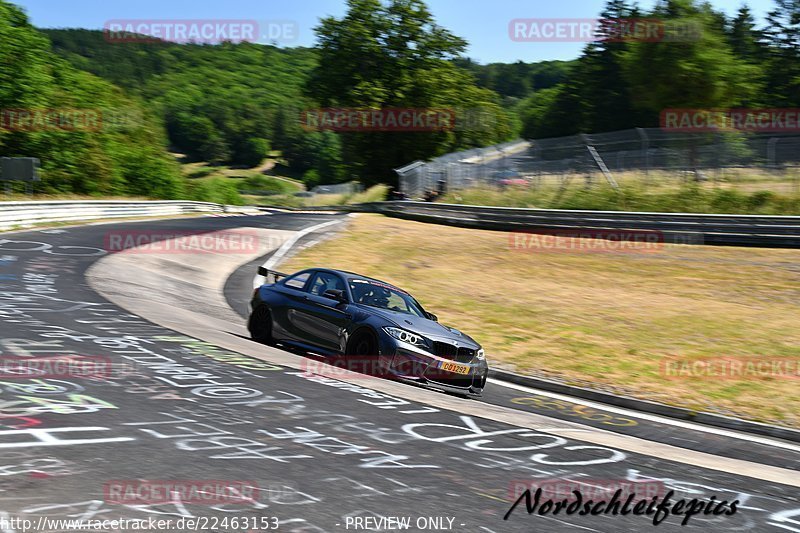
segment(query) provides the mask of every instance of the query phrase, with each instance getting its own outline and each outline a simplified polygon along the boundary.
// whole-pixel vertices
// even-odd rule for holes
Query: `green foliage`
[[[192,181],[188,183],[186,192],[187,198],[191,200],[217,203],[231,205],[243,205],[244,202],[238,191],[235,183],[231,180],[220,178],[213,178],[209,179]]]
[[[321,184],[321,181],[319,173],[316,169],[310,169],[303,174],[303,181],[307,188],[312,188],[316,186]]]
[[[530,63],[519,61],[510,64],[504,63],[493,63],[482,65],[467,58],[459,58],[454,60],[454,64],[471,72],[475,78],[478,85],[496,92],[503,98],[513,102],[527,97],[538,91],[550,88],[567,80],[571,69],[576,61],[545,61]]]
[[[529,139],[564,135],[572,133],[571,121],[564,122],[559,120],[555,111],[557,102],[561,103],[567,93],[563,87],[554,87],[539,91],[521,102],[517,108],[523,124],[522,136]],[[566,130],[560,131],[563,126]]]
[[[468,43],[436,24],[423,0],[348,0],[344,17],[324,17],[316,29],[318,41],[316,48],[281,48],[259,44],[183,45],[168,43],[111,43],[98,30],[35,30],[19,8],[0,0],[0,109],[69,108],[100,110],[104,121],[100,131],[0,131],[1,155],[37,156],[43,161],[43,192],[94,195],[132,195],[171,198],[186,196],[238,200],[237,186],[193,176],[186,184],[167,148],[186,154],[189,159],[223,165],[258,166],[270,150],[278,150],[291,175],[303,177],[308,186],[357,179],[366,185],[395,182],[393,169],[415,160],[510,139],[520,134],[534,138],[658,125],[660,110],[672,107],[800,106],[800,1],[778,0],[761,30],[745,5],[730,19],[700,0],[663,0],[644,12],[629,0],[609,0],[601,18],[654,18],[701,27],[699,38],[676,42],[639,42],[605,39],[588,45],[576,61],[480,65],[462,56]],[[300,111],[321,107],[449,109],[456,113],[456,126],[449,131],[336,133],[302,130]],[[730,135],[718,157],[747,157],[741,137]],[[743,198],[754,209],[773,209],[782,199],[764,196]],[[240,189],[279,190],[285,184],[271,181],[252,187],[238,182]],[[726,206],[731,196],[704,199],[707,206]]]
[[[736,16],[732,21],[727,35],[729,43],[734,54],[740,58],[752,62],[762,61],[765,57],[766,48],[762,42],[763,36],[763,32],[757,29],[755,20],[748,6],[744,5],[739,8]]]
[[[779,106],[800,106],[800,2],[796,0],[775,0],[775,9],[768,14],[766,28],[763,32],[768,46],[767,54],[768,60],[767,67],[769,90],[769,104]]]
[[[733,189],[703,188],[692,180],[673,188],[656,190],[640,184],[624,184],[617,190],[605,184],[587,188],[572,188],[565,191],[558,191],[554,188],[511,188],[501,191],[491,188],[476,188],[449,193],[440,201],[460,204],[611,211],[621,211],[754,214],[793,215],[800,214],[800,197],[796,194],[783,195],[768,191],[744,192]]]
[[[648,42],[631,42],[623,55],[623,76],[632,90],[634,107],[653,117],[658,117],[663,109],[673,107],[704,108],[724,108],[747,104],[759,91],[760,68],[741,60],[734,55],[723,34],[715,29],[713,13],[707,3],[698,8],[692,0],[671,0],[667,9],[654,11],[653,17],[669,17],[674,23],[687,26],[694,24],[703,29],[699,38],[670,43]]]
[[[427,158],[455,150],[494,143],[513,137],[520,122],[501,106],[497,94],[476,84],[473,74],[453,63],[467,44],[436,24],[421,0],[395,0],[385,5],[376,0],[351,0],[348,14],[341,20],[325,18],[318,29],[319,45],[316,49],[299,48],[287,49],[246,43],[212,46],[163,43],[111,43],[97,30],[47,30],[55,52],[76,67],[106,79],[147,102],[153,114],[162,118],[172,149],[188,156],[189,160],[256,167],[271,149],[279,150],[294,176],[307,176],[310,184],[343,182],[363,175],[366,183],[396,180],[391,169],[417,158]],[[345,134],[302,130],[299,116],[303,109],[334,105],[364,108],[386,107],[449,108],[459,113],[455,131],[428,133],[379,133]],[[525,86],[538,87],[561,75],[559,62],[539,67],[517,66],[516,70],[526,79]],[[504,69],[491,66],[493,85],[502,81]]]
[[[320,62],[310,78],[306,92],[324,107],[369,108],[446,108],[455,110],[463,116],[479,111],[492,119],[482,121],[476,126],[456,127],[451,131],[399,132],[356,132],[340,134],[347,175],[357,175],[364,184],[392,183],[397,179],[392,169],[416,159],[425,159],[457,149],[497,142],[512,137],[511,123],[499,104],[499,98],[492,91],[478,87],[472,74],[450,61],[460,56],[467,43],[436,24],[422,0],[392,0],[384,4],[378,0],[349,0],[347,14],[340,19],[326,16],[316,29]]]
[[[759,30],[748,8],[744,5],[731,20],[700,0],[668,0],[656,3],[651,11],[643,12],[627,0],[609,0],[601,16],[607,19],[642,18],[664,20],[677,27],[699,29],[695,38],[682,38],[661,42],[603,39],[587,45],[582,56],[573,64],[568,76],[552,89],[535,92],[521,101],[517,107],[523,123],[523,136],[535,138],[658,126],[660,111],[670,108],[714,108],[800,105],[800,3],[795,0],[776,0],[776,8],[769,14],[767,29]]]
[[[240,141],[235,149],[238,156],[238,162],[246,166],[251,167],[258,166],[268,154],[270,151],[270,144],[267,139],[256,137],[247,137]]]
[[[357,193],[349,197],[346,201],[347,204],[352,204],[374,202],[385,201],[389,192],[389,187],[381,184],[382,185],[375,185],[360,193]]]
[[[249,166],[257,166],[268,153],[275,135],[275,116],[282,107],[303,104],[301,93],[308,74],[316,64],[316,52],[306,48],[283,49],[272,46],[247,43],[226,43],[216,46],[163,43],[129,43],[107,42],[101,32],[84,30],[46,30],[53,40],[55,51],[74,64],[108,80],[143,98],[164,117],[170,141],[174,148],[195,160]]]
[[[259,191],[278,194],[289,193],[293,193],[298,191],[297,187],[287,181],[264,175],[253,175],[238,181],[236,186],[239,191]]]
[[[73,130],[37,128],[31,131],[0,130],[0,149],[4,156],[37,156],[42,162],[42,184],[36,186],[41,193],[74,193],[88,195],[127,195],[172,198],[181,195],[182,185],[177,166],[165,151],[166,140],[160,120],[107,81],[75,68],[51,52],[48,39],[29,24],[27,18],[17,7],[0,0],[0,108],[32,110],[81,110],[99,117],[95,127]]]
[[[317,181],[309,182],[302,178],[308,188],[321,183],[328,184],[338,183],[345,180],[346,169],[342,159],[342,146],[341,139],[338,134],[331,132],[304,132],[297,123],[288,124],[287,116],[299,116],[300,110],[290,115],[282,115],[278,118],[283,125],[281,138],[275,142],[282,154],[289,162],[291,168],[297,175],[311,176]]]
[[[214,173],[215,169],[211,167],[203,167],[192,171],[188,173],[187,177],[190,179],[195,179],[202,178]]]

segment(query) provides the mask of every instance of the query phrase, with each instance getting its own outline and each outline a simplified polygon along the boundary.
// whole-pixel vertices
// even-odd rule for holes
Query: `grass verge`
[[[620,189],[616,190],[606,183],[596,183],[585,189],[583,178],[575,176],[564,188],[551,181],[533,181],[527,186],[511,186],[501,189],[486,186],[454,191],[443,196],[441,202],[475,205],[591,210],[708,213],[756,214],[771,215],[800,215],[800,180],[771,183],[764,181],[746,181],[728,182],[724,181],[704,182],[669,180],[653,177],[649,181],[628,179],[620,181]]]
[[[344,194],[320,194],[309,197],[299,197],[291,195],[279,195],[259,198],[245,197],[248,204],[256,204],[287,207],[297,207],[328,206],[352,204],[381,201],[386,199],[389,188],[387,185],[375,185],[362,192],[350,195]]]

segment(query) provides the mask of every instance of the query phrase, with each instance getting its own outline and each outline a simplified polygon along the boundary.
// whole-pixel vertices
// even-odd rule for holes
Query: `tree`
[[[692,0],[670,0],[657,6],[653,15],[683,26],[703,28],[698,36],[667,42],[631,42],[624,54],[623,65],[624,78],[630,85],[633,107],[647,115],[653,126],[662,110],[675,107],[698,108],[723,108],[747,104],[759,93],[761,72],[758,67],[738,60],[732,51],[725,38],[716,28],[716,18],[707,3],[699,7]]]
[[[640,12],[625,0],[610,0],[599,17],[609,25],[602,25],[595,41],[587,46],[578,64],[576,79],[580,105],[585,107],[583,126],[582,131],[604,131],[625,129],[640,125],[643,119],[633,106],[631,88],[624,78],[624,57],[629,48],[629,41],[612,32],[612,28],[640,18]]]
[[[606,23],[601,25],[595,41],[587,45],[565,80],[557,86],[557,90],[534,96],[524,107],[528,110],[523,118],[523,131],[527,137],[555,137],[578,133],[616,130],[636,127],[645,120],[642,113],[634,108],[631,87],[624,78],[625,53],[629,50],[629,42],[611,31],[619,25],[640,17],[639,11],[625,0],[609,0],[599,18]]]
[[[396,177],[392,170],[415,159],[425,159],[459,147],[499,140],[508,128],[507,120],[498,104],[496,94],[476,87],[473,75],[450,62],[464,51],[467,43],[436,24],[422,0],[393,0],[384,5],[378,0],[348,0],[348,10],[344,18],[325,17],[315,31],[317,35],[320,63],[311,75],[306,92],[323,106],[373,109],[394,108],[433,108],[472,109],[477,106],[494,111],[497,120],[484,131],[449,131],[340,133],[348,173],[356,173],[365,184],[394,181]]]
[[[749,62],[754,63],[764,59],[765,51],[761,41],[763,37],[762,32],[757,29],[754,17],[748,6],[744,5],[739,8],[736,16],[732,21],[727,33],[730,45],[733,52],[737,57]]]
[[[800,105],[800,0],[775,0],[776,8],[767,15],[768,26],[764,33],[765,42],[769,47],[769,57],[768,82],[772,105],[791,106]]]
[[[140,96],[161,115],[168,126],[169,139],[172,146],[196,159],[220,163],[243,165],[257,164],[266,156],[265,143],[272,142],[276,113],[281,107],[302,102],[301,89],[309,72],[316,63],[316,52],[308,48],[280,49],[273,46],[244,43],[225,43],[213,46],[168,43],[108,43],[100,31],[78,30],[46,30],[53,40],[55,52],[78,68],[84,69],[117,84],[131,94]]]
[[[40,192],[92,194],[132,194],[144,196],[171,197],[179,193],[182,186],[177,166],[167,152],[163,125],[158,117],[140,107],[139,103],[108,82],[76,68],[52,52],[48,38],[33,27],[23,12],[7,2],[0,0],[0,110],[21,110],[32,114],[45,112],[96,117],[91,127],[64,128],[54,124],[19,128],[9,127],[0,131],[0,147],[3,156],[26,156],[39,158],[42,163],[42,183],[36,186]],[[119,115],[138,116],[127,124],[116,124],[112,118]]]

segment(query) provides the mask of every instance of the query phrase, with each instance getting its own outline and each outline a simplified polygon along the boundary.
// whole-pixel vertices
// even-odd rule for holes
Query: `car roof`
[[[311,270],[332,272],[340,275],[349,281],[355,279],[361,279],[378,283],[394,288],[403,293],[407,294],[409,293],[405,290],[387,282],[371,277],[348,271],[325,268],[312,268]]]

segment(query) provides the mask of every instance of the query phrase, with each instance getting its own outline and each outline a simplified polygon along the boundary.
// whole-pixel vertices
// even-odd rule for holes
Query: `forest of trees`
[[[305,48],[282,49],[258,44],[183,45],[160,43],[108,42],[101,31],[79,30],[44,30],[51,40],[54,52],[74,65],[119,86],[157,112],[162,117],[173,148],[195,159],[216,163],[226,163],[251,166],[258,164],[266,155],[274,138],[278,110],[296,104],[309,73],[317,63],[315,51]]]
[[[111,82],[152,110],[162,121],[171,148],[194,159],[222,164],[254,166],[272,150],[279,150],[295,175],[303,176],[309,185],[358,179],[366,185],[395,180],[392,169],[419,157],[423,159],[460,149],[510,140],[519,130],[518,122],[501,105],[501,96],[478,85],[470,71],[454,64],[467,44],[438,26],[421,0],[396,0],[387,5],[377,0],[351,0],[349,14],[341,20],[323,19],[317,29],[319,44],[316,48],[285,48],[249,43],[212,45],[157,43],[109,42],[100,31],[74,29],[42,30],[51,40],[53,52],[75,67]],[[453,108],[490,117],[477,128],[456,128],[452,131],[412,133],[402,132],[341,133],[303,130],[300,120],[302,110],[323,107],[376,108],[402,107],[425,108]],[[372,29],[360,42],[340,38],[364,23]],[[362,51],[367,47],[373,52],[368,59]]]
[[[167,139],[159,119],[152,111],[111,83],[72,66],[52,53],[48,38],[31,26],[21,10],[5,2],[0,2],[0,110],[70,108],[122,112],[138,117],[135,121],[121,122],[118,127],[107,127],[92,131],[19,131],[12,128],[0,128],[0,151],[3,156],[34,156],[41,159],[45,190],[56,192],[76,192],[88,194],[117,194],[173,198],[185,193],[178,166],[165,150]]]
[[[550,88],[567,80],[571,68],[577,61],[544,61],[533,63],[527,63],[520,61],[513,63],[493,63],[482,65],[468,58],[459,58],[454,61],[456,65],[473,73],[479,86],[487,88],[498,93],[503,99],[505,105],[511,105],[539,90]]]
[[[601,16],[607,18],[655,18],[696,24],[703,30],[699,39],[668,43],[599,40],[586,46],[578,60],[479,64],[464,56],[467,42],[437,25],[422,0],[347,0],[348,10],[343,18],[323,17],[315,31],[318,39],[314,48],[286,48],[250,43],[210,45],[165,43],[108,42],[101,31],[74,29],[35,29],[20,8],[0,0],[0,109],[85,108],[136,118],[93,131],[18,131],[0,128],[0,152],[5,156],[35,156],[43,160],[44,192],[203,198],[204,194],[183,177],[171,151],[214,164],[255,166],[272,150],[279,150],[294,174],[305,177],[310,185],[358,179],[365,184],[394,182],[392,169],[416,159],[425,159],[452,151],[497,143],[517,137],[536,138],[657,126],[661,109],[672,107],[800,107],[800,0],[777,0],[765,24],[759,25],[744,4],[733,18],[698,0],[661,0],[648,12],[625,0],[609,0]],[[479,126],[434,132],[351,132],[307,131],[300,126],[300,111],[322,107],[389,108],[447,108],[480,113]]]
[[[600,17],[609,19],[646,18],[672,21],[701,28],[700,38],[668,43],[637,41],[596,42],[586,46],[580,58],[571,64],[567,78],[556,86],[530,94],[518,104],[517,111],[522,121],[522,136],[529,138],[554,137],[582,132],[587,133],[611,131],[636,127],[658,127],[660,110],[670,108],[800,107],[800,0],[776,0],[765,25],[759,26],[749,8],[744,4],[732,19],[706,3],[693,0],[670,0],[658,2],[652,11],[643,11],[627,0],[610,0]]]

